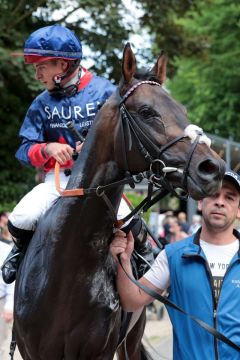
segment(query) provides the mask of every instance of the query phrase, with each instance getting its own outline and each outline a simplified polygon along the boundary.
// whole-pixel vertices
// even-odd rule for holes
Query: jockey
[[[82,52],[82,46],[80,41],[72,31],[65,27],[58,25],[54,25],[41,28],[32,33],[26,40],[23,54],[14,54],[24,56],[25,64],[33,64],[35,71],[36,79],[42,83],[46,90],[37,96],[28,109],[20,131],[22,142],[16,154],[17,158],[22,164],[44,169],[45,177],[44,183],[37,185],[19,202],[10,215],[8,224],[10,232],[14,238],[15,245],[2,266],[2,273],[5,283],[14,282],[20,261],[35,230],[38,220],[60,195],[56,190],[54,178],[54,167],[57,160],[60,165],[60,173],[61,187],[66,188],[68,178],[64,170],[72,167],[72,156],[75,151],[80,152],[82,144],[78,143],[66,125],[69,120],[73,121],[78,132],[84,137],[92,124],[98,110],[115,90],[115,86],[109,81],[101,77],[96,76],[81,66]]]

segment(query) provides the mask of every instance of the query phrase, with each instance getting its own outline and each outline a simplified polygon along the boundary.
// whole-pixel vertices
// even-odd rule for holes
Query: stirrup
[[[7,257],[1,267],[1,270],[3,270],[3,269],[7,263],[13,259],[14,258],[20,255],[22,253],[20,251],[14,254],[8,258]]]

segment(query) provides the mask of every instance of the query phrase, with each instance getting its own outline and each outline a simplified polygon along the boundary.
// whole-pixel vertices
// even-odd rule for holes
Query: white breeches
[[[39,219],[51,206],[54,202],[60,195],[57,191],[55,183],[54,172],[47,173],[45,178],[45,182],[40,184],[35,187],[27,194],[20,201],[13,210],[9,217],[9,219],[14,226],[20,229],[29,230],[35,231]],[[121,219],[127,215],[130,211],[128,206],[122,198],[120,205],[117,217],[119,219]],[[65,190],[69,177],[65,176],[64,172],[60,172],[60,180],[61,188]],[[128,221],[125,226],[130,222]]]
[[[33,188],[30,192],[26,194],[16,206],[13,210],[9,217],[9,219],[14,226],[21,229],[28,230],[35,230],[38,221],[42,214],[43,214],[50,208],[53,203],[60,195],[56,189],[54,174],[53,172],[46,173],[45,182],[40,184]],[[68,181],[69,177],[66,177],[64,173],[60,171],[60,180],[61,188],[65,189]]]

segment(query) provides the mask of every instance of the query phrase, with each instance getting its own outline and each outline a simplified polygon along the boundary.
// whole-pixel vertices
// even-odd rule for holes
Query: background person
[[[0,214],[0,234],[2,233],[2,229],[6,226],[7,226],[9,216],[9,212],[5,211],[1,211]]]
[[[6,341],[10,338],[13,317],[13,313],[14,291],[14,284],[5,284],[3,280],[1,272],[0,273],[0,360],[4,360],[3,357]],[[11,248],[11,246],[0,240],[0,262],[3,262]]]
[[[169,299],[187,312],[214,327],[240,347],[240,294],[239,290],[240,278],[240,256],[239,247],[240,235],[234,228],[235,219],[240,217],[240,176],[229,170],[224,176],[222,187],[215,196],[205,198],[199,202],[199,208],[202,212],[202,226],[197,233],[185,239],[169,245],[159,254],[150,270],[140,279],[140,283],[162,294],[165,289],[169,289]],[[188,317],[172,308],[167,308],[173,327],[173,348],[174,360],[189,360],[216,359],[214,358],[239,360],[239,352],[223,342],[215,338]],[[127,311],[134,311],[151,302],[153,298],[144,292],[131,282],[118,263],[117,284],[122,306]],[[119,230],[115,235],[111,245],[112,255],[116,258],[119,253],[122,263],[127,273],[131,274],[130,260],[133,247],[133,240],[130,232],[127,237]]]
[[[182,225],[178,219],[177,217],[173,217],[169,219],[169,233],[170,231],[169,239],[169,243],[173,243],[177,241],[181,240],[187,237],[188,235],[187,233],[183,231],[182,226]]]
[[[13,244],[13,242],[11,234],[8,229],[8,227],[6,224],[2,229],[1,235],[0,236],[0,240],[5,243],[11,245]]]
[[[1,213],[0,211],[0,240],[5,243],[9,245],[12,245],[12,237],[8,229],[8,224],[7,226],[8,220],[10,213],[6,211],[2,211]]]
[[[187,234],[188,234],[189,228],[189,223],[187,221],[187,216],[185,212],[182,211],[178,213],[177,217],[180,225],[181,225],[182,231],[183,231]]]
[[[173,218],[175,218],[173,211],[170,210],[165,213],[165,216],[162,222],[163,228],[163,233],[160,235],[166,239],[166,243],[169,243],[170,241],[170,235],[171,237],[170,228],[170,224]]]
[[[189,228],[189,233],[190,235],[196,232],[197,232],[197,231],[201,226],[202,219],[201,215],[197,214],[196,214],[192,216],[192,220],[191,224]]]

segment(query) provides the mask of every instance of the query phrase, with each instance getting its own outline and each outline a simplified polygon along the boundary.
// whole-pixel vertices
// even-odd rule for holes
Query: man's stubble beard
[[[235,219],[234,219],[231,221],[224,218],[224,221],[220,222],[221,221],[211,220],[211,217],[207,216],[209,217],[203,217],[203,219],[207,228],[212,231],[213,230],[217,231],[221,231],[226,230],[234,223]]]

